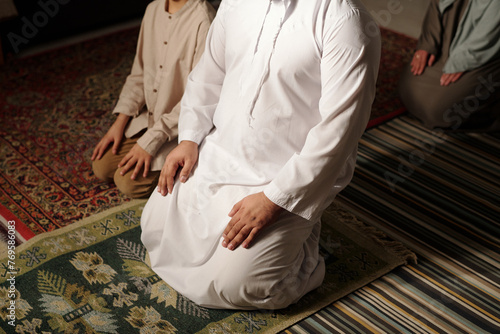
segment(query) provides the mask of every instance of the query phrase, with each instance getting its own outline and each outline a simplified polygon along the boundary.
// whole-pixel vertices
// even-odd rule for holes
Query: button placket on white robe
[[[370,21],[369,14],[357,4],[358,0],[342,1],[329,0],[271,1],[225,0],[221,5],[200,64],[191,74],[184,99],[179,126],[179,140],[189,140],[200,144],[198,163],[187,183],[176,183],[172,193],[164,197],[154,192],[144,210],[142,239],[151,255],[152,268],[175,289],[196,302],[209,307],[238,308],[276,308],[293,302],[321,283],[324,267],[318,252],[319,212],[329,198],[344,187],[353,168],[357,141],[372,100],[379,60],[376,52],[377,38],[369,49],[359,34]],[[260,191],[287,210],[276,223],[261,233],[258,240],[248,249],[238,248],[232,253],[220,245],[220,237],[229,220],[228,214],[232,206],[246,196]],[[304,196],[305,183],[317,176],[320,181],[308,186],[310,196]],[[285,283],[297,280],[297,286]]]
[[[247,101],[247,108],[248,120],[250,127],[254,118],[253,111],[264,82],[269,73],[269,69],[276,41],[283,25],[284,20],[288,6],[283,0],[270,0],[261,28],[256,38],[255,46],[252,53],[247,55],[246,60],[246,75],[243,75],[240,80],[240,93],[242,97],[246,97]]]

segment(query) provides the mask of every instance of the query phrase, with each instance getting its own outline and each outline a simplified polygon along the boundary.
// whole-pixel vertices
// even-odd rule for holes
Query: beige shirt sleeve
[[[139,34],[136,53],[130,74],[129,74],[123,87],[119,98],[113,112],[115,114],[121,113],[132,117],[137,116],[145,104],[144,79],[144,63],[142,54],[143,54],[144,19]]]

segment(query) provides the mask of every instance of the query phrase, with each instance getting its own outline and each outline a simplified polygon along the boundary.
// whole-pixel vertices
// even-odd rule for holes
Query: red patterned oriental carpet
[[[131,66],[134,56],[138,32],[137,28],[124,31],[23,59],[8,59],[0,73],[0,173],[0,232],[5,235],[8,230],[6,226],[9,220],[16,220],[17,243],[21,243],[40,233],[55,230],[78,220],[128,201],[127,197],[119,193],[114,185],[100,182],[92,173],[90,159],[94,147],[113,121],[111,111]],[[369,126],[375,125],[405,111],[395,91],[402,65],[408,61],[415,46],[415,39],[382,29],[383,50],[376,97]]]

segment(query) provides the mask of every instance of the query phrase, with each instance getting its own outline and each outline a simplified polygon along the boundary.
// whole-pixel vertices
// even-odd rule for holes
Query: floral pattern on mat
[[[386,246],[380,237],[361,225],[353,216],[333,206],[325,215],[321,238],[321,248],[328,268],[324,284],[314,292],[305,296],[300,302],[284,310],[256,312],[216,310],[200,307],[174,290],[154,273],[147,264],[146,250],[140,241],[139,220],[145,201],[128,203],[126,208],[113,209],[56,231],[38,236],[18,247],[12,264],[5,258],[0,261],[0,327],[15,333],[253,333],[273,333],[288,326],[406,262],[412,255]],[[15,305],[15,329],[8,323],[14,321],[8,308],[13,300]],[[15,296],[8,293],[14,284]]]

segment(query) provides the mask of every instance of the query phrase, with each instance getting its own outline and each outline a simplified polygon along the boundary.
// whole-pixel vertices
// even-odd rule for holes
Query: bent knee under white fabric
[[[201,266],[188,269],[182,281],[169,281],[168,271],[176,269],[153,265],[153,269],[175,289],[198,304],[205,307],[231,309],[280,309],[298,301],[303,295],[321,285],[325,271],[323,259],[318,255],[318,244],[320,229],[320,223],[313,223],[291,214],[287,214],[280,221],[264,230],[254,244],[248,249],[238,248],[234,251],[230,251],[222,247],[219,240],[215,250],[211,258]]]

